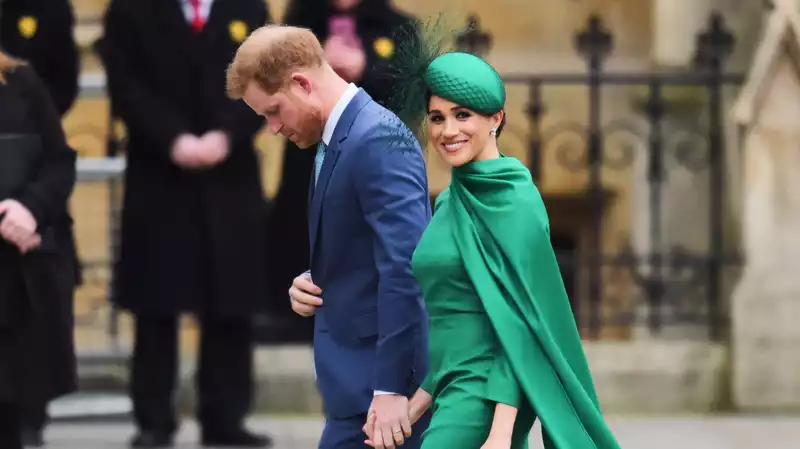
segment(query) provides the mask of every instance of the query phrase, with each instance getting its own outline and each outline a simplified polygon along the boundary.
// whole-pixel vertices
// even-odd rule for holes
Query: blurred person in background
[[[270,20],[265,0],[111,0],[104,18],[104,35],[96,46],[106,69],[112,109],[127,128],[125,194],[123,202],[120,259],[115,270],[115,303],[134,315],[135,333],[130,390],[138,432],[130,442],[133,447],[171,447],[179,423],[173,399],[178,386],[179,318],[183,312],[196,316],[200,331],[197,383],[198,400],[197,417],[204,446],[268,447],[272,440],[245,430],[244,423],[253,394],[253,316],[264,297],[266,207],[254,139],[264,123],[242,102],[226,98],[225,72],[238,46],[252,31]]]
[[[73,36],[74,14],[69,0],[0,0],[0,47],[8,54],[27,61],[36,71],[44,83],[54,102],[59,115],[63,117],[73,105],[78,95],[79,59],[77,47]]]
[[[64,394],[75,391],[77,382],[75,357],[71,322],[72,312],[64,298],[72,290],[74,283],[72,260],[59,246],[61,242],[58,236],[75,180],[75,152],[68,147],[57,110],[44,84],[31,67],[0,52],[0,152],[0,448],[14,449],[23,447],[22,422],[28,410],[44,410],[55,391]]]
[[[414,19],[396,10],[389,0],[290,0],[283,22],[288,25],[311,29],[324,46],[327,61],[346,81],[355,83],[362,88],[378,103],[385,104],[391,93],[392,86],[384,82],[386,68],[393,60],[396,47],[401,43],[395,42],[397,28],[409,26]],[[291,313],[285,306],[286,285],[290,284],[297,274],[308,268],[309,260],[306,205],[315,152],[300,150],[293,142],[286,140],[282,168],[281,183],[270,214],[268,246],[274,254],[280,254],[280,263],[271,267],[269,275],[269,300],[270,314],[273,318],[266,341],[289,342],[310,342],[314,324]],[[403,36],[412,37],[413,33],[403,33]]]
[[[64,116],[74,103],[78,94],[79,56],[73,35],[74,17],[69,0],[0,0],[0,48],[11,56],[27,61],[44,83],[60,116]],[[59,250],[71,259],[72,268],[75,274],[74,285],[61,291],[65,311],[73,312],[74,289],[81,283],[81,272],[75,243],[72,218],[67,209],[62,217],[53,219]],[[33,410],[26,410],[23,417],[24,429],[23,435],[27,446],[43,446],[43,430],[48,419],[46,407]],[[73,385],[70,377],[63,378],[56,372],[53,377],[55,388],[52,392],[53,399],[64,394]],[[72,313],[68,316],[54,316],[50,326],[60,326],[73,329]],[[56,385],[63,380],[63,386]]]

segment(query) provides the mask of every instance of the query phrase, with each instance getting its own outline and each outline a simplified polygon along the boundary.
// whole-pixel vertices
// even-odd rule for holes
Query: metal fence
[[[606,68],[614,47],[614,37],[597,16],[590,16],[585,28],[574,35],[574,50],[586,61],[586,70],[569,73],[536,74],[504,77],[509,88],[521,86],[527,89],[528,99],[525,111],[528,127],[523,138],[533,178],[540,184],[547,182],[547,167],[556,166],[563,170],[587,175],[579,198],[587,212],[583,220],[587,231],[583,244],[577,244],[575,236],[554,234],[553,241],[578,323],[587,338],[599,338],[606,326],[640,324],[656,334],[669,325],[691,324],[704,327],[711,339],[725,338],[727,324],[725,301],[725,272],[740,265],[739,256],[726,250],[724,236],[727,232],[724,206],[727,195],[725,186],[726,154],[723,117],[724,89],[743,83],[743,74],[727,72],[725,63],[734,46],[734,39],[720,15],[715,13],[709,17],[708,27],[697,36],[694,67],[680,72],[637,71],[613,71]],[[629,246],[610,251],[604,239],[605,204],[610,200],[605,178],[609,171],[631,170],[637,160],[645,160],[648,224],[647,239],[652,242],[664,242],[664,199],[668,177],[678,169],[703,174],[707,199],[705,231],[708,235],[708,246],[702,250],[686,248],[678,244],[655,245],[645,252]],[[108,270],[113,264],[116,253],[120,183],[118,175],[125,168],[121,157],[124,144],[113,132],[107,132],[107,159],[93,161],[84,159],[79,166],[82,179],[107,182],[109,187],[110,261],[86,262],[87,270]],[[608,100],[601,94],[605,88],[639,86],[643,89],[641,115],[646,123],[644,128],[634,126],[631,119],[606,121],[602,111]],[[583,120],[558,121],[548,120],[549,106],[545,100],[548,89],[565,87],[584,90],[588,104]],[[689,125],[667,126],[670,117],[665,90],[679,86],[692,87],[698,97],[697,112],[703,119]],[[467,30],[456,41],[461,49],[483,55],[491,49],[491,34],[481,29],[476,17],[470,17]],[[564,134],[577,135],[582,142],[578,149],[555,146],[554,141]],[[113,348],[117,348],[117,314],[112,305],[107,328]],[[628,134],[636,142],[623,147],[609,145],[609,139],[620,132]],[[623,273],[630,288],[619,299],[614,274]],[[680,133],[691,136],[691,140],[677,145],[673,136]],[[107,294],[114,292],[109,275],[96,278],[108,283]],[[625,305],[610,308],[609,304]]]
[[[727,199],[725,178],[727,154],[723,118],[725,89],[742,84],[744,75],[727,71],[725,64],[736,42],[719,12],[709,17],[707,28],[697,35],[693,67],[677,72],[608,70],[607,63],[614,50],[614,36],[596,15],[589,18],[585,28],[574,35],[574,50],[586,61],[586,70],[570,73],[537,74],[504,77],[508,87],[525,86],[528,92],[526,114],[529,126],[524,140],[531,172],[538,184],[546,184],[549,166],[587,175],[582,194],[587,208],[588,242],[580,248],[571,237],[553,241],[578,323],[587,338],[599,338],[605,326],[639,324],[658,334],[667,326],[688,324],[705,327],[711,339],[725,338],[727,324],[725,298],[726,273],[740,265],[739,256],[727,250],[723,237],[727,234],[724,205]],[[654,243],[651,249],[643,251],[628,247],[609,252],[603,229],[609,193],[604,178],[609,171],[633,170],[636,160],[645,161],[648,220],[647,240]],[[705,231],[708,235],[707,248],[701,249],[666,243],[664,197],[669,176],[679,170],[703,175],[707,199]],[[548,107],[544,99],[548,89],[570,87],[585,91],[588,106],[583,120],[548,121]],[[601,94],[605,88],[638,87],[644,92],[639,116],[644,118],[645,126],[636,126],[634,118],[607,120],[602,113],[608,99]],[[697,118],[690,123],[667,125],[672,119],[665,90],[690,87],[697,98],[692,109]],[[458,47],[484,56],[491,48],[491,33],[481,29],[476,17],[470,17],[470,29],[458,38]],[[628,298],[614,297],[613,273],[623,273],[629,280]],[[580,144],[571,148],[558,147],[553,142],[565,134],[579,137]],[[613,147],[607,142],[618,133],[628,134],[629,145]],[[625,304],[616,308],[608,307],[610,303]]]

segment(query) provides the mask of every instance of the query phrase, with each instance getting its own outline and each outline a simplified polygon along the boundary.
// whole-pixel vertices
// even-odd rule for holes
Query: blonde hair
[[[242,43],[227,70],[226,90],[229,97],[233,99],[241,99],[248,85],[253,81],[270,94],[275,93],[285,86],[291,74],[297,70],[321,68],[325,63],[323,48],[316,36],[309,29],[280,25],[266,25],[256,30]]]
[[[0,84],[6,84],[6,79],[5,75],[25,63],[8,55],[0,50]]]

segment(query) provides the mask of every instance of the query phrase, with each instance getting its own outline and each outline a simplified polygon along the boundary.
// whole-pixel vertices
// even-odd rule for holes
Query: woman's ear
[[[505,115],[505,111],[501,110],[493,115],[492,118],[492,129],[496,131],[497,131],[503,121]]]

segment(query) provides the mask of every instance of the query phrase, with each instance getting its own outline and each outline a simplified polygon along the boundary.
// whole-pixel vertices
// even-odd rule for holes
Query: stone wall
[[[592,371],[603,411],[610,414],[649,413],[655,414],[674,413],[706,413],[729,409],[728,376],[728,353],[724,346],[705,343],[677,342],[654,342],[598,342],[585,344],[585,349]],[[323,407],[314,382],[311,348],[302,346],[258,349],[255,362],[257,382],[254,407],[259,412],[288,414],[297,413],[320,413]],[[108,363],[101,367],[85,362],[83,366],[84,391],[101,390],[107,392],[116,390],[124,394],[128,374],[122,361],[115,367]],[[189,414],[195,405],[194,385],[194,359],[186,357],[181,368],[182,387],[179,396],[180,408]]]
[[[598,342],[584,344],[594,377],[603,410],[607,413],[647,413],[710,412],[724,407],[727,401],[726,376],[727,353],[723,346],[701,343],[669,342],[627,343]],[[259,349],[256,363],[259,381],[256,402],[260,410],[285,413],[294,412],[320,412],[321,402],[314,386],[311,349],[302,347]],[[189,363],[185,368],[185,389],[182,395],[184,407],[191,408],[192,396],[191,368]]]
[[[685,64],[691,39],[687,37],[701,25],[710,7],[722,7],[740,39],[731,63],[736,70],[747,66],[760,22],[754,3],[729,0],[632,0],[571,2],[567,9],[564,0],[503,0],[494,4],[480,0],[469,0],[452,9],[459,18],[475,11],[495,37],[495,48],[489,59],[503,73],[577,71],[585,68],[572,49],[572,33],[584,23],[587,13],[598,10],[617,36],[615,56],[609,64],[616,69],[640,69]],[[691,343],[683,331],[673,341],[645,338],[632,342],[586,342],[586,349],[604,409],[609,412],[704,412],[728,408],[730,401],[728,347],[703,341]],[[748,320],[734,339],[738,376],[737,393],[740,403],[759,409],[794,404],[788,398],[800,397],[795,377],[800,339],[796,324],[786,322],[782,336],[766,332],[783,320],[791,320],[800,315],[793,293],[800,290],[790,275],[777,283],[766,271],[759,275],[749,274],[752,286],[739,292],[750,299],[739,302],[739,314]],[[640,163],[628,171],[610,175],[606,180],[624,196],[608,214],[605,231],[612,244],[630,228],[641,252],[662,245],[688,242],[689,247],[702,247],[709,237],[701,225],[706,221],[693,212],[708,210],[707,199],[694,194],[697,186],[706,182],[702,176],[689,176],[673,181],[667,192],[670,204],[663,225],[672,230],[668,242],[648,242],[640,238],[647,229],[646,202],[638,202],[630,193],[643,193]],[[309,348],[285,348],[259,349],[257,365],[259,391],[256,402],[259,410],[318,412],[321,406],[314,385]],[[82,256],[95,260],[107,259],[107,223],[95,218],[107,216],[106,189],[101,186],[80,186],[73,199]],[[106,99],[86,96],[64,121],[71,141],[85,155],[102,155],[103,138],[93,130],[105,127]],[[582,89],[554,90],[547,97],[552,121],[584,114],[586,95]],[[95,388],[102,378],[103,388],[125,391],[127,371],[121,358],[118,366],[83,367],[87,389]],[[264,137],[259,143],[264,159],[265,191],[272,195],[279,180],[281,154],[277,140]],[[72,0],[86,24],[76,30],[85,46],[89,44],[100,30],[90,20],[100,14],[108,0]],[[585,181],[585,176],[548,168],[548,188],[554,191],[577,190]],[[82,350],[91,350],[109,345],[102,317],[77,337]],[[526,91],[516,86],[510,89],[511,128],[525,129]],[[185,343],[183,404],[191,407],[192,370],[196,336],[191,332]],[[623,90],[610,90],[603,94],[622,99],[603,113],[607,120],[629,115],[634,108],[625,100],[633,95]],[[446,1],[396,0],[401,8],[423,15],[447,5]],[[733,140],[729,146],[732,192],[739,192],[741,168],[736,157],[738,149]],[[103,288],[82,293],[94,299],[77,303],[91,313],[105,301]],[[431,165],[433,186],[444,184],[446,171],[434,161]],[[99,69],[89,52],[84,62],[84,73],[95,74]],[[523,140],[512,140],[510,152],[525,159]],[[281,17],[285,1],[270,1],[274,16]],[[786,298],[765,308],[767,298]],[[682,26],[670,26],[670,20],[677,20]],[[773,239],[771,245],[781,246],[781,241]],[[126,324],[123,335],[129,340]],[[669,15],[662,8],[672,8]]]

